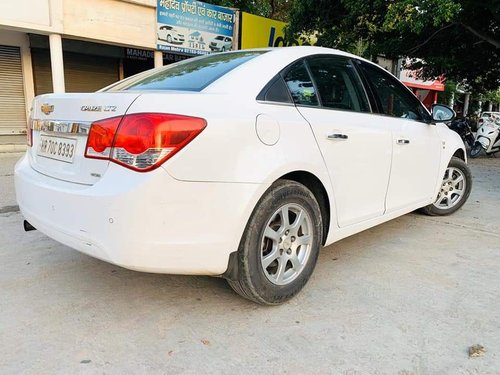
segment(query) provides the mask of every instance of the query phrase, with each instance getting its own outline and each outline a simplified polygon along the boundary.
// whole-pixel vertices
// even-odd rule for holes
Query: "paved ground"
[[[24,233],[21,228],[22,218],[15,208],[12,181],[13,158],[2,158],[0,162],[0,316],[0,374],[86,373],[113,374],[195,373],[374,374],[500,374],[500,159],[480,159],[471,161],[475,185],[468,204],[452,217],[431,218],[417,214],[410,214],[342,241],[323,250],[315,273],[307,287],[297,298],[280,307],[260,307],[242,299],[233,293],[222,279],[144,274],[121,269],[75,252],[37,232]],[[468,359],[467,348],[480,343],[488,351],[481,357]]]

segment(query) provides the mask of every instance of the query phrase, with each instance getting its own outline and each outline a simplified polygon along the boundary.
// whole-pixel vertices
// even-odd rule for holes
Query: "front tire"
[[[426,214],[432,216],[442,216],[449,215],[453,213],[463,206],[467,200],[470,194],[472,186],[472,176],[469,168],[464,161],[456,157],[452,157],[444,175],[440,191],[434,203],[427,206],[421,210]]]
[[[322,237],[322,219],[319,206],[312,192],[303,185],[293,181],[285,180],[279,180],[271,186],[257,204],[250,218],[240,243],[237,255],[237,270],[235,280],[228,280],[229,285],[239,294],[245,298],[264,305],[275,305],[283,303],[297,294],[302,289],[309,279],[314,269],[320,249]]]

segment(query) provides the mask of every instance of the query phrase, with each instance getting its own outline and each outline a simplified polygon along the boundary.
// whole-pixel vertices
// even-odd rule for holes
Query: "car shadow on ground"
[[[22,218],[20,213],[11,213],[8,220],[11,221],[13,236],[19,239],[20,248],[17,253],[22,255],[17,260],[15,267],[20,267],[17,272],[29,278],[41,281],[31,285],[32,292],[66,297],[57,303],[73,304],[91,300],[95,303],[105,302],[109,309],[120,309],[123,303],[134,304],[143,308],[150,303],[157,304],[161,301],[168,305],[187,305],[204,304],[208,306],[215,306],[223,304],[257,308],[256,304],[245,300],[232,291],[225,279],[219,277],[158,274],[133,271],[88,256],[56,242],[39,232],[35,231],[25,233],[22,229]],[[403,235],[398,228],[418,227],[410,214],[343,240],[322,249],[315,272],[305,290],[291,302],[295,304],[304,299],[313,298],[316,293],[314,288],[320,287],[325,292],[320,283],[325,283],[332,288],[330,297],[334,299],[336,278],[331,275],[342,275],[341,268],[347,268],[353,278],[360,271],[356,266],[357,261],[373,256],[376,251],[387,246],[385,238],[391,238],[389,245],[398,240],[398,236]]]

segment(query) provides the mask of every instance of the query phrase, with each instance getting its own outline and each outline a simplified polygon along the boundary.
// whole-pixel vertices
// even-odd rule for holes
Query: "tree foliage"
[[[496,104],[500,103],[500,88],[496,89],[498,90],[492,90],[487,92],[482,95],[481,95],[480,99],[484,102],[488,102]]]
[[[208,0],[208,2],[218,5],[235,8],[254,14],[282,21],[287,21],[293,0]]]
[[[317,34],[319,45],[327,46],[355,52],[359,52],[360,41],[367,46],[362,51],[367,58],[384,55],[390,58],[405,56],[410,58],[412,68],[419,70],[423,78],[434,78],[443,75],[447,78],[457,81],[465,80],[477,91],[486,91],[499,88],[500,82],[500,1],[496,0],[294,0],[289,19],[291,23],[288,30],[289,35]]]

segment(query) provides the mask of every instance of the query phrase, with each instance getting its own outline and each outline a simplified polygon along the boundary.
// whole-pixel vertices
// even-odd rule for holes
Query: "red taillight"
[[[89,158],[109,159],[114,162],[137,171],[149,171],[155,169],[180,150],[199,134],[207,126],[204,119],[179,115],[152,113],[139,113],[99,121],[92,124],[86,147],[85,156]]]
[[[85,157],[101,159],[109,159],[116,131],[123,117],[120,116],[102,120],[92,123],[88,137],[86,146]]]

